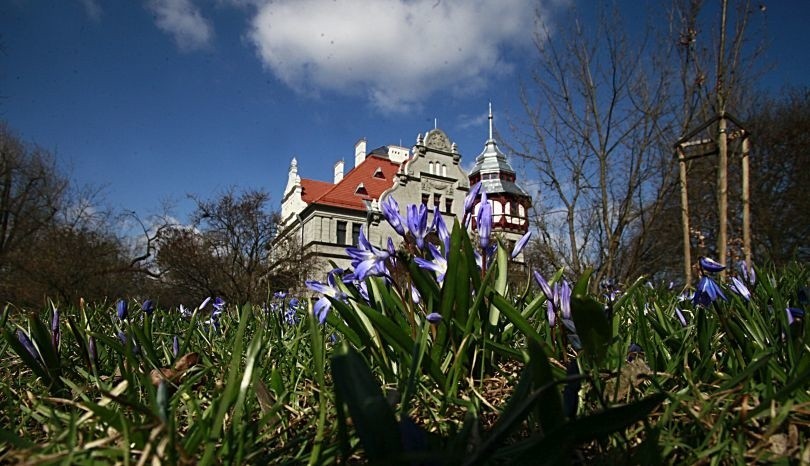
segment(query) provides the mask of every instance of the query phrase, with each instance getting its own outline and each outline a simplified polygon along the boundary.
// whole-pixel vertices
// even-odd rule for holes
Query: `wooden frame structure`
[[[719,113],[685,135],[674,144],[675,155],[679,164],[681,195],[681,207],[683,234],[684,276],[687,286],[692,280],[692,270],[687,181],[687,161],[694,159],[714,155],[718,155],[717,186],[717,196],[719,231],[717,240],[718,262],[725,264],[727,254],[727,222],[728,200],[727,186],[728,142],[741,138],[741,167],[743,216],[742,220],[743,234],[743,246],[746,265],[751,266],[750,192],[749,171],[750,133],[729,113]],[[700,138],[696,137],[708,128],[717,123],[717,138]],[[698,150],[691,154],[687,156],[687,149],[698,146]]]

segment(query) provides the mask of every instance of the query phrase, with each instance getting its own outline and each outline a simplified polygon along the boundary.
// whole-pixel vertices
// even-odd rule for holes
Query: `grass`
[[[357,283],[340,284],[348,300],[333,299],[326,323],[320,325],[307,302],[297,305],[295,322],[284,317],[291,300],[278,297],[263,305],[226,308],[213,326],[210,305],[185,318],[178,311],[158,308],[151,314],[131,309],[126,320],[117,319],[114,305],[103,303],[61,309],[57,333],[50,328],[54,309],[26,310],[7,304],[0,321],[0,462],[39,464],[267,464],[522,464],[575,464],[587,461],[594,464],[807,464],[810,460],[810,336],[802,317],[790,324],[786,308],[807,307],[799,292],[808,285],[808,270],[799,264],[780,271],[761,269],[749,303],[721,284],[728,299],[701,308],[672,291],[638,282],[627,287],[616,301],[589,294],[587,274],[571,287],[573,332],[560,318],[555,328],[548,325],[545,296],[534,286],[517,296],[506,289],[506,252],[497,253],[484,276],[469,259],[474,246],[460,229],[455,229],[446,253],[452,272],[444,283],[412,264],[410,255],[400,251],[396,284],[374,276],[366,279],[367,301]],[[18,330],[27,333],[35,346],[33,355],[18,339]],[[444,317],[437,325],[424,319],[432,311]],[[676,307],[686,316],[685,327],[677,318]],[[420,300],[414,300],[410,288],[419,290]]]

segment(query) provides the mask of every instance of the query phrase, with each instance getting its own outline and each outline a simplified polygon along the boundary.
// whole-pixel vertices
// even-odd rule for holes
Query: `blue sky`
[[[329,0],[155,0],[139,1],[61,0],[6,0],[0,6],[0,117],[24,138],[54,152],[76,183],[103,186],[106,203],[123,210],[134,210],[144,217],[159,211],[162,200],[174,200],[176,215],[182,219],[192,206],[186,194],[211,197],[229,186],[263,188],[271,194],[271,208],[278,207],[291,158],[297,157],[302,177],[330,180],[334,162],[342,158],[351,166],[355,141],[365,136],[371,149],[386,144],[413,145],[417,134],[433,127],[434,118],[458,145],[467,165],[480,151],[487,136],[486,105],[492,100],[498,122],[505,131],[507,118],[520,118],[519,85],[531,66],[535,2],[526,0],[480,1],[424,0],[361,1]],[[766,59],[775,65],[761,83],[775,90],[783,84],[807,85],[810,65],[804,45],[810,37],[805,26],[810,17],[810,2],[765,1],[771,45]],[[542,19],[553,29],[563,27],[556,14],[567,2],[540,2]],[[622,2],[626,16],[632,18],[658,3]],[[580,8],[588,8],[591,2],[579,2]]]

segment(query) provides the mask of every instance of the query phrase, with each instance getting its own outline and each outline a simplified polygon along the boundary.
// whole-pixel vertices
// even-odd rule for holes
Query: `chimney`
[[[344,174],[344,160],[340,159],[342,160],[337,161],[334,166],[334,184],[336,184],[340,182],[343,178]]]
[[[410,154],[408,149],[400,146],[389,145],[388,148],[388,156],[391,161],[395,163],[401,164],[408,159]]]
[[[365,159],[366,155],[366,147],[367,142],[365,138],[360,138],[355,145],[355,162],[354,166],[356,167],[360,165]]]

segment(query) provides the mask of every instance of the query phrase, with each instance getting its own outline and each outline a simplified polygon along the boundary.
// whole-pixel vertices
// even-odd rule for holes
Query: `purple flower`
[[[399,210],[398,202],[390,195],[385,198],[381,204],[381,209],[384,216],[393,229],[401,236],[405,237],[405,231],[404,227],[405,221]]]
[[[117,336],[121,342],[124,347],[127,347],[128,340],[125,333],[122,331],[118,331]],[[131,347],[130,345],[133,355],[138,355],[140,352],[138,345],[134,342],[132,342]]]
[[[415,286],[411,285],[410,288],[411,293],[411,297],[414,303],[418,304],[421,300],[421,296],[418,290]]]
[[[95,339],[92,335],[88,337],[88,355],[91,361],[91,364],[95,364],[98,359],[98,354]]]
[[[328,298],[345,301],[348,296],[336,287],[335,275],[343,271],[339,269],[331,270],[327,275],[327,283],[322,283],[318,281],[308,280],[305,283],[308,288],[323,295],[316,303],[313,308],[313,312],[316,316],[321,324],[325,322],[328,312],[331,307],[331,302]]]
[[[407,220],[408,228],[414,238],[419,249],[424,249],[424,240],[428,232],[427,223],[427,207],[423,204],[412,204],[408,206],[408,215]]]
[[[627,358],[627,362],[632,362],[638,355],[643,354],[643,348],[639,345],[637,343],[633,343],[629,346],[628,351]]]
[[[361,226],[359,236],[358,247],[347,247],[346,251],[352,261],[352,265],[354,268],[354,278],[359,281],[363,281],[367,277],[373,275],[384,275],[386,271],[385,266],[385,261],[390,255],[387,251],[379,249],[371,245],[364,234]]]
[[[60,335],[60,314],[58,309],[54,308],[53,313],[51,324],[51,330],[52,344],[55,351],[59,351]]]
[[[287,294],[286,292],[282,291],[276,291],[273,296],[276,299],[282,299],[286,298]]]
[[[559,292],[555,296],[555,306],[559,309],[562,318],[566,320],[570,320],[571,318],[570,302],[571,290],[570,286],[567,281],[563,281],[559,288]]]
[[[745,283],[752,287],[756,284],[756,273],[754,269],[753,265],[749,268],[744,260],[740,265],[740,269],[741,275]]]
[[[532,236],[532,232],[528,231],[527,233],[523,235],[519,241],[515,245],[511,254],[511,258],[514,259],[520,254],[527,244]]]
[[[431,270],[437,274],[437,279],[438,283],[442,284],[447,270],[447,260],[436,247],[432,243],[428,243],[428,248],[434,260],[429,261],[425,259],[417,257],[413,259],[419,267],[426,269]]]
[[[40,357],[39,353],[26,332],[21,329],[17,329],[17,339],[23,346],[31,356],[33,358],[37,361],[41,363],[42,361]]]
[[[192,316],[193,312],[189,309],[185,308],[183,304],[180,304],[179,309],[180,315],[184,318],[189,318]]]
[[[469,192],[465,198],[464,205],[464,224],[465,228],[468,227],[470,215],[472,212],[481,189],[481,184],[482,183],[478,182],[470,188]]]
[[[218,315],[221,314],[224,310],[226,303],[224,299],[220,297],[216,297],[214,300],[213,305],[214,311],[213,309],[212,316],[215,312],[217,316]]]
[[[142,304],[141,309],[148,315],[152,315],[155,309],[155,305],[151,299],[146,299]]]
[[[435,229],[444,247],[445,252],[449,251],[450,245],[450,234],[445,223],[441,214],[437,208],[434,213],[434,218],[433,225],[432,229]]]
[[[681,310],[677,307],[675,307],[675,313],[678,319],[682,326],[682,327],[686,327],[687,326],[687,322],[685,317]]]
[[[795,321],[804,318],[805,312],[803,309],[790,307],[785,309],[786,311],[789,325],[792,325]]]
[[[497,247],[497,243],[492,243],[482,252],[486,257],[486,263],[488,268],[492,264]],[[484,262],[482,254],[477,250],[473,251],[476,263],[479,269],[483,268],[483,264]]]
[[[750,291],[743,282],[736,277],[732,277],[731,280],[732,283],[729,287],[730,289],[741,297],[746,301],[750,301],[751,297]]]
[[[482,250],[485,250],[489,244],[492,227],[492,205],[488,202],[486,192],[482,190],[481,197],[481,201],[480,201],[476,218],[480,245]]]
[[[116,307],[116,311],[117,315],[120,320],[124,320],[127,318],[128,314],[128,302],[122,299],[117,302]]]
[[[550,327],[556,327],[556,313],[554,304],[553,299],[547,299],[546,303],[547,305],[547,316],[549,323]],[[554,291],[559,287],[555,282]]]
[[[441,322],[442,318],[442,315],[438,313],[434,312],[432,313],[431,313],[426,316],[426,320],[432,324],[435,325]]]
[[[692,300],[693,304],[706,307],[708,306],[719,298],[725,300],[727,300],[719,286],[714,280],[707,276],[703,276],[698,283]]]
[[[712,259],[705,257],[699,257],[699,264],[702,270],[706,272],[711,273],[719,272],[725,269],[727,267],[717,262]]]
[[[534,271],[534,276],[544,294],[549,301],[553,299],[553,295],[552,290],[550,286],[546,280],[536,271]]]

